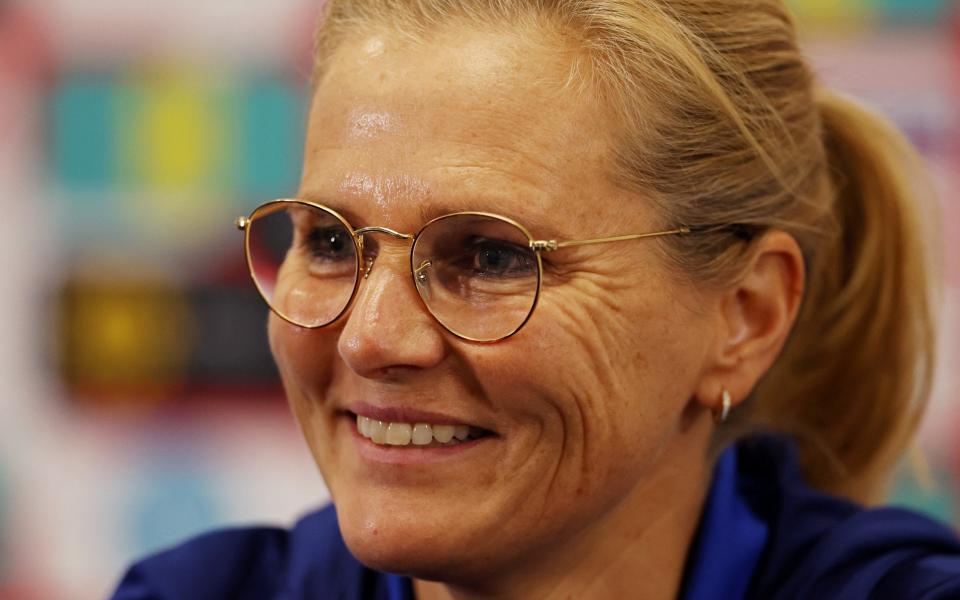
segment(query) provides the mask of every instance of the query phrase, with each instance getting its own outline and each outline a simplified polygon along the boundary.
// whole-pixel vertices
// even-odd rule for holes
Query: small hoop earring
[[[711,411],[713,415],[715,423],[719,424],[724,422],[728,417],[731,408],[732,400],[729,391],[725,388],[723,388],[721,394],[721,405],[719,409],[714,409]]]

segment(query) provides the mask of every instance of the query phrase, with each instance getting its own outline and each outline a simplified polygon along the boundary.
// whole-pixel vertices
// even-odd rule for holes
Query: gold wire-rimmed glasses
[[[264,203],[247,216],[237,218],[235,224],[245,235],[245,253],[251,278],[271,310],[287,322],[311,330],[332,325],[348,312],[362,280],[369,276],[376,260],[375,243],[365,241],[373,233],[411,242],[409,265],[414,286],[427,311],[450,333],[465,340],[488,343],[502,340],[515,334],[529,321],[540,297],[543,264],[541,254],[570,247],[691,233],[688,227],[655,232],[576,240],[544,240],[534,238],[523,225],[505,216],[483,212],[458,212],[431,219],[414,234],[403,233],[384,227],[355,228],[335,210],[314,202],[296,199],[282,199]]]

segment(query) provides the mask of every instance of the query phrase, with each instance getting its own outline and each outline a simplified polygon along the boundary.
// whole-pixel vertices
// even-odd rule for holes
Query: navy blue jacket
[[[741,441],[721,456],[687,561],[679,599],[690,600],[960,600],[960,541],[949,528],[916,513],[896,508],[865,509],[853,503],[817,492],[803,482],[793,445],[782,438],[764,436]],[[409,578],[373,571],[360,564],[344,545],[332,506],[304,516],[291,530],[264,527],[226,530],[206,534],[134,564],[127,572],[114,595],[113,600],[212,600],[216,599],[259,600],[327,599],[334,600],[414,600]]]

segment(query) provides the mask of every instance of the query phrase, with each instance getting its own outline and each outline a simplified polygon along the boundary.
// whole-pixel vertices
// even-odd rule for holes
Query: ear
[[[720,292],[717,329],[720,333],[708,359],[707,367],[696,390],[697,401],[706,408],[716,409],[720,408],[722,391],[728,389],[734,407],[746,397],[778,356],[797,317],[804,290],[804,264],[802,252],[792,236],[780,230],[769,230],[752,242],[741,277]]]

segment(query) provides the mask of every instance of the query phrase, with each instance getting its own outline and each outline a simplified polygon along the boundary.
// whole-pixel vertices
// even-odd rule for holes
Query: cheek
[[[501,463],[501,472],[510,478],[493,487],[510,493],[509,516],[500,521],[502,527],[520,537],[530,537],[530,528],[536,528],[536,543],[548,543],[611,509],[649,477],[671,431],[672,394],[651,375],[656,367],[630,339],[636,339],[613,314],[601,318],[587,310],[574,309],[572,302],[544,303],[543,309],[521,334],[503,344],[479,348],[465,357],[483,382],[484,394],[494,402],[502,401],[501,412],[511,415],[515,435],[510,456]],[[625,337],[611,334],[608,329],[616,327]]]
[[[308,438],[312,428],[307,426],[309,420],[315,417],[316,410],[323,402],[323,395],[329,386],[336,350],[336,332],[309,330],[294,326],[271,314],[268,326],[268,334],[271,351],[278,368],[292,411]]]
[[[605,479],[622,476],[629,470],[638,471],[662,449],[677,424],[695,386],[698,359],[689,346],[696,338],[688,333],[697,329],[695,317],[663,294],[645,296],[620,290],[615,294],[577,294],[544,303],[537,322],[530,322],[537,348],[530,348],[540,374],[539,380],[549,382],[551,388],[543,392],[556,403],[562,419],[566,448],[581,450],[585,477]]]
[[[329,411],[323,410],[333,371],[336,349],[337,331],[308,330],[296,327],[271,314],[268,327],[269,344],[280,374],[291,411],[332,496],[336,496],[337,480],[337,459],[336,448],[331,444],[336,421]]]
[[[317,383],[323,383],[329,379],[329,373],[336,350],[336,334],[332,332],[305,329],[290,324],[271,313],[268,324],[268,336],[271,351],[285,384],[289,378],[316,390]]]

